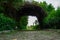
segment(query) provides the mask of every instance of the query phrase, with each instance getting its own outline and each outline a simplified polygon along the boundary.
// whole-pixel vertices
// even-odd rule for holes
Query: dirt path
[[[0,40],[60,40],[60,35],[55,32],[45,31],[20,31],[18,32],[17,32],[13,34],[5,34],[1,35],[0,33]]]

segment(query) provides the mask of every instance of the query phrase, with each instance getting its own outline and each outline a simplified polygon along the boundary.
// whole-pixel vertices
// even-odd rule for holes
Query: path
[[[17,32],[13,34],[5,34],[1,35],[0,33],[0,40],[60,40],[60,35],[59,34],[55,32],[45,31],[21,31]]]

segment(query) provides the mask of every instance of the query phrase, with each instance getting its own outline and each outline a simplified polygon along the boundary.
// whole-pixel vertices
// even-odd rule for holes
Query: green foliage
[[[59,29],[60,27],[60,8],[59,8],[55,11],[56,10],[51,11],[49,15],[46,17],[45,22],[47,26],[47,27],[52,28],[58,29],[57,28]]]
[[[0,6],[0,30],[6,30],[15,29],[15,28],[18,23],[16,22],[14,22],[16,21],[12,19],[3,15],[3,13],[4,7],[2,6]],[[23,0],[0,0],[0,5],[4,3],[9,3],[9,5],[11,5],[18,10],[19,7],[20,9],[20,6],[24,4],[22,4],[23,2]],[[21,28],[21,29],[25,29],[27,24],[27,19],[29,18],[25,17],[22,17],[20,22],[21,26],[20,24]],[[17,23],[17,24],[16,25],[16,23]]]
[[[4,16],[4,14],[2,12],[0,15],[0,30],[12,30],[16,29],[16,22],[12,19],[8,17]],[[26,28],[28,21],[28,17],[27,16],[23,16],[22,18],[21,16],[20,25],[21,30],[22,29],[26,29]]]
[[[26,27],[28,23],[28,16],[23,16],[22,18],[21,16],[20,25],[21,29],[26,29]]]
[[[23,4],[23,0],[0,0],[0,5],[5,2],[6,3],[10,3],[8,4],[12,5],[17,9]]]
[[[41,1],[39,5],[45,10],[45,12],[49,15],[52,10],[55,10],[53,6],[51,5],[53,4],[49,4],[49,6],[44,0],[42,3]]]
[[[47,12],[45,13],[48,13],[47,17],[44,19],[44,28],[56,28],[54,29],[59,28],[60,28],[60,22],[59,24],[60,20],[60,7],[56,8],[58,9],[56,11],[55,8],[51,5],[53,4],[46,5],[48,4],[44,1],[45,2],[40,2],[40,6]]]
[[[33,30],[38,30],[38,27],[40,26],[36,25],[31,27],[33,27]]]
[[[1,12],[0,17],[0,30],[11,30],[15,28],[15,21],[7,17],[5,17]]]
[[[52,4],[49,4],[47,7],[47,11],[50,12],[55,9],[54,8],[52,5]]]
[[[47,6],[48,6],[46,2],[44,1],[45,2],[40,2],[40,6],[45,10],[47,11]]]
[[[21,5],[23,5],[23,0],[14,0],[13,4],[16,9],[20,8]]]

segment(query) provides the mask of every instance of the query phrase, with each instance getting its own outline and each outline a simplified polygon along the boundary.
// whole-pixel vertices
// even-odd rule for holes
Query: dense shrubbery
[[[46,27],[58,29],[60,29],[60,8],[59,8],[56,10],[51,11],[49,15],[46,17],[46,22],[45,20],[46,24]]]
[[[53,6],[52,5],[52,4],[47,5],[46,3],[47,2],[43,2],[43,4],[45,3],[45,5],[43,5],[41,4],[42,8],[44,8],[45,11],[46,9],[47,16],[44,20],[44,27],[45,29],[48,28],[60,29],[60,22],[59,24],[60,20],[60,7],[59,7],[55,10]],[[44,7],[45,6],[45,9]]]
[[[11,30],[15,28],[15,21],[7,17],[5,17],[1,12],[0,17],[0,30]]]

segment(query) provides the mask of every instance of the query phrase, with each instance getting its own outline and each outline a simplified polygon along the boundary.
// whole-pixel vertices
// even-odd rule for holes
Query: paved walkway
[[[1,35],[0,33],[0,40],[60,40],[60,35],[59,34],[55,32],[45,31],[21,31],[17,32],[13,34],[5,34]]]

